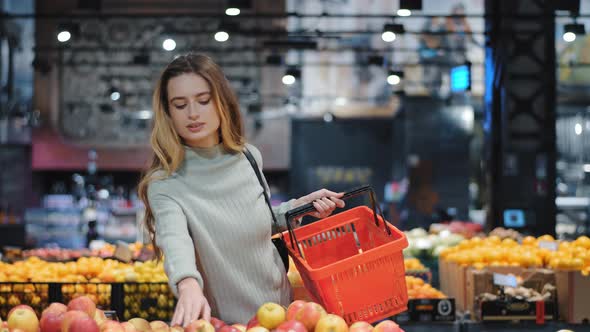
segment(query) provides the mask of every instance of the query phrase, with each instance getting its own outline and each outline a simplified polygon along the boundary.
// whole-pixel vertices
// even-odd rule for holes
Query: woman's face
[[[217,112],[216,107],[212,99],[211,90],[207,81],[197,74],[187,73],[173,78],[169,80],[167,88],[169,112],[176,132],[183,140],[186,145],[193,147],[208,148],[219,144],[219,138],[220,118]]]

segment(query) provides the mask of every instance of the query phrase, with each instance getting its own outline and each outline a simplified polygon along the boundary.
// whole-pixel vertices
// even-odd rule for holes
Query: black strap
[[[249,150],[245,147],[244,148],[243,152],[246,157],[252,166],[255,172],[259,182],[262,187],[265,200],[268,206],[274,222],[277,226],[278,228],[278,223],[276,218],[273,212],[269,197],[266,190],[262,176],[262,175],[255,159]]]

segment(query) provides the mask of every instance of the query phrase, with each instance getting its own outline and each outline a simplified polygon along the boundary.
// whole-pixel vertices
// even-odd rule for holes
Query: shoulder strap
[[[246,157],[250,163],[256,175],[261,186],[262,186],[263,192],[264,197],[273,219],[274,223],[278,225],[278,223],[272,209],[271,203],[265,188],[263,179],[259,168],[255,159],[249,150],[245,147],[244,148],[243,152]]]

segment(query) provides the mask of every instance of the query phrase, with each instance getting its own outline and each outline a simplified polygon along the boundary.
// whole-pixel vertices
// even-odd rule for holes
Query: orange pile
[[[433,287],[429,284],[424,282],[422,279],[410,276],[406,276],[406,283],[408,294],[409,299],[441,299],[446,297],[442,292]]]
[[[408,259],[404,259],[405,270],[422,270],[426,269],[425,267],[418,259],[414,258],[406,258]]]
[[[463,241],[459,245],[442,250],[440,258],[465,266],[472,266],[479,269],[489,266],[516,266],[528,268],[533,267],[547,267],[562,270],[579,270],[585,275],[590,274],[590,238],[583,236],[572,242],[559,242],[549,235],[544,235],[538,238],[528,236],[522,239],[522,245],[509,238],[502,240],[496,236],[491,236],[483,239],[478,237]],[[553,251],[538,246],[542,241],[547,244],[555,243],[557,250]]]

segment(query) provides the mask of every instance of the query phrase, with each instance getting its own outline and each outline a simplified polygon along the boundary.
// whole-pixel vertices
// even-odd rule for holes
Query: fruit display
[[[7,316],[7,321],[5,325],[10,331],[29,332],[199,332],[351,332],[404,332],[397,323],[390,320],[384,320],[373,326],[366,322],[356,322],[349,326],[343,318],[337,315],[329,314],[318,303],[295,301],[286,308],[271,302],[262,304],[249,322],[229,324],[217,318],[213,317],[208,321],[201,319],[190,322],[187,327],[175,326],[169,326],[164,320],[156,320],[150,321],[136,316],[123,322],[108,319],[103,311],[97,308],[90,298],[85,296],[81,296],[69,301],[67,305],[55,302],[44,308],[39,316],[31,307],[24,305],[18,305],[11,309]]]
[[[440,234],[446,232],[453,234],[458,234],[465,238],[470,238],[479,235],[484,231],[482,225],[471,222],[457,221],[453,221],[449,223],[437,223],[431,224],[428,231],[432,234]]]
[[[465,239],[462,235],[455,234],[448,232],[441,232],[437,234],[430,234],[425,230],[421,228],[416,228],[404,233],[408,240],[408,247],[403,252],[405,257],[417,257],[434,258],[438,257],[440,252],[446,248],[454,246],[458,244]]]
[[[406,285],[409,299],[442,299],[446,297],[442,292],[433,287],[429,284],[425,283],[423,279],[410,276],[406,276]]]
[[[419,259],[415,258],[408,258],[404,259],[404,261],[405,271],[412,270],[423,270],[427,268],[421,263]]]
[[[57,262],[64,262],[76,260],[82,257],[93,257],[108,258],[113,256],[116,246],[112,244],[107,243],[100,248],[91,250],[89,249],[74,249],[52,248],[39,248],[22,251],[21,256],[24,258],[36,257],[46,261]],[[133,254],[134,259],[138,259],[144,247],[143,243],[138,242],[127,245]],[[144,248],[151,250],[152,246],[147,244]]]
[[[533,289],[521,286],[515,287],[504,287],[503,294],[500,295],[488,293],[479,294],[478,299],[480,301],[494,301],[502,298],[509,301],[513,300],[524,300],[530,302],[544,301],[546,302],[554,300],[554,296],[556,287],[550,284],[545,284],[541,293]]]
[[[517,231],[513,229],[506,229],[502,227],[497,227],[490,232],[489,236],[496,236],[500,237],[501,240],[508,238],[512,239],[518,242],[522,241],[522,234]]]
[[[538,238],[528,236],[523,238],[521,244],[510,238],[502,239],[496,235],[485,238],[476,237],[462,242],[456,246],[443,250],[440,255],[443,259],[464,266],[472,266],[479,269],[489,266],[516,266],[528,268],[533,267],[546,267],[558,270],[580,270],[584,276],[590,275],[590,238],[583,236],[572,242],[559,242],[548,235],[544,235]]]

